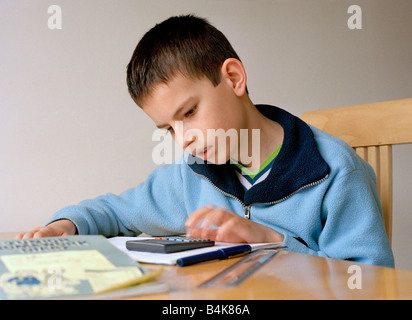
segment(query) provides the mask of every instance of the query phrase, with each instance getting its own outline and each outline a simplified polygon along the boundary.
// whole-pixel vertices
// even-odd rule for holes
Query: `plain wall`
[[[155,127],[151,121],[129,98],[125,81],[126,66],[139,39],[151,27],[172,15],[194,13],[207,18],[227,36],[243,61],[248,73],[248,88],[253,102],[274,104],[298,115],[311,110],[412,97],[412,1],[367,0],[357,1],[298,0],[294,1],[207,0],[160,0],[154,1],[132,0],[35,0],[0,0],[0,232],[23,231],[45,223],[54,212],[65,206],[109,192],[119,193],[142,182],[155,167],[151,154],[156,143],[151,138]],[[393,246],[397,267],[412,269],[411,237],[412,221],[412,199],[410,195],[412,146],[399,146],[394,149],[394,229]],[[350,30],[346,24],[349,18],[348,7],[356,3],[362,8],[362,30]],[[62,10],[62,30],[50,30],[47,23],[50,16],[47,9],[51,5],[59,5]]]

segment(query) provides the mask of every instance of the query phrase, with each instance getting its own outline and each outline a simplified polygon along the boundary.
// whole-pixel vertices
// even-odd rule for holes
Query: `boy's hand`
[[[77,230],[75,225],[71,221],[66,219],[65,219],[55,221],[44,227],[37,227],[30,231],[18,234],[15,238],[18,239],[24,239],[33,238],[48,237],[63,236],[72,235],[76,234]]]
[[[217,241],[228,242],[244,242],[249,243],[282,242],[284,237],[283,235],[268,227],[246,219],[232,212],[220,208],[208,207],[203,207],[195,211],[190,215],[185,224],[187,231],[187,236],[190,236],[198,238],[205,238]]]

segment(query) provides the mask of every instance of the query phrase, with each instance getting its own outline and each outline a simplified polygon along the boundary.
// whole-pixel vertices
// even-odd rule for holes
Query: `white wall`
[[[259,1],[239,0],[160,0],[154,1],[132,0],[35,0],[0,0],[0,232],[26,230],[44,223],[58,208],[108,192],[118,193],[141,182],[155,166],[150,155],[156,142],[150,140],[155,126],[129,98],[125,81],[125,69],[134,48],[141,36],[156,23],[176,14],[194,13],[207,18],[227,35],[242,59],[248,71],[248,86],[253,102],[275,104],[299,115],[308,110],[412,97],[412,2],[408,0],[370,0],[354,1],[334,0]],[[393,246],[398,267],[412,269],[411,243],[412,215],[412,201],[410,196],[412,147],[407,146],[395,147],[395,206]],[[362,30],[351,30],[347,27],[348,7],[357,2],[362,8]],[[62,30],[50,30],[47,25],[49,6],[54,4],[62,8]]]

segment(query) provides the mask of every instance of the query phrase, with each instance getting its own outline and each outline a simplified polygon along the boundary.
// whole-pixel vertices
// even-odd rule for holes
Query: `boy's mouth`
[[[195,156],[204,160],[207,160],[209,155],[210,155],[213,148],[214,147],[208,146],[210,147],[206,147],[199,152],[197,152]]]

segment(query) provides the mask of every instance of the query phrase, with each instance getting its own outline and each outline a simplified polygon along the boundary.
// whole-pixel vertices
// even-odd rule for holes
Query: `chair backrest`
[[[378,191],[381,201],[385,222],[386,232],[390,242],[392,242],[392,215],[393,205],[392,154],[392,145],[399,144],[412,143],[412,98],[397,100],[328,109],[306,112],[302,115],[302,119],[306,122],[347,142],[356,152],[359,156],[367,161],[373,168],[377,177]]]

